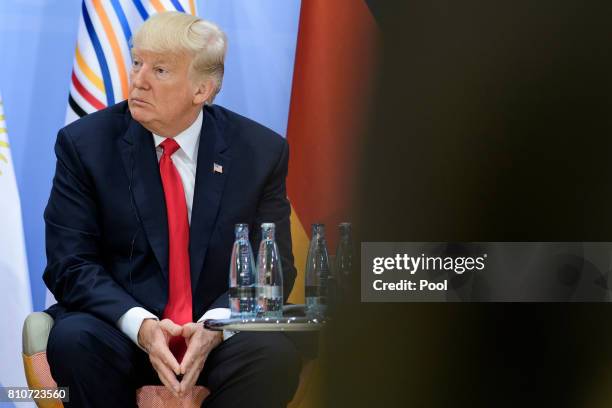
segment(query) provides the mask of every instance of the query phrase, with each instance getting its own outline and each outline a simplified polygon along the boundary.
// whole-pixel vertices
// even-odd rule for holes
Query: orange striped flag
[[[151,14],[170,10],[196,14],[195,0],[83,0],[81,17],[70,88],[69,102],[66,123],[69,123],[85,115],[122,101],[128,97],[129,71],[131,65],[130,42],[133,33]]]

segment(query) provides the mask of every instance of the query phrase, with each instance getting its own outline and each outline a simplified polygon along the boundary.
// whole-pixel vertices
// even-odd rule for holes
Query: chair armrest
[[[33,312],[28,315],[24,322],[22,334],[22,342],[23,352],[27,357],[37,353],[46,351],[49,334],[54,323],[53,317],[43,312]]]

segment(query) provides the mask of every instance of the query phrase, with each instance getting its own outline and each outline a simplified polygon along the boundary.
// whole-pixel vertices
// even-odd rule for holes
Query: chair
[[[23,359],[26,378],[28,385],[31,389],[40,388],[56,388],[57,384],[52,377],[46,356],[46,348],[49,334],[54,322],[51,316],[43,312],[33,312],[25,319],[22,335]],[[209,392],[204,386],[195,386],[190,395],[181,400],[177,399],[162,385],[141,386],[137,391],[136,400],[139,408],[155,408],[159,407],[170,408],[191,408],[200,407]],[[293,400],[289,406],[297,408],[305,395],[308,382],[314,364],[311,360],[304,367],[300,375],[299,385]],[[62,402],[58,400],[35,400],[38,408],[63,408]]]

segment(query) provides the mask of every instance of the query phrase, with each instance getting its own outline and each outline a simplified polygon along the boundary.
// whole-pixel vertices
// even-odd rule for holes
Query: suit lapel
[[[192,291],[196,290],[205,259],[208,247],[215,228],[220,203],[228,174],[230,170],[231,158],[224,153],[229,145],[223,135],[227,134],[226,122],[212,114],[211,109],[205,108],[203,124],[199,143],[196,175],[190,232],[190,264]],[[222,173],[213,170],[215,164],[222,166]]]
[[[134,200],[136,215],[143,226],[147,237],[164,276],[168,278],[168,230],[164,196],[152,134],[128,115],[128,129],[123,138],[118,141],[121,155],[130,183],[130,187]]]

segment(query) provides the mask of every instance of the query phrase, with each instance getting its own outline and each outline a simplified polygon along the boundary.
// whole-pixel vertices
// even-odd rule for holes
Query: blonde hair
[[[174,54],[185,52],[193,56],[190,69],[197,81],[210,78],[215,81],[215,89],[212,96],[211,101],[221,89],[224,70],[224,61],[227,48],[227,38],[225,34],[216,24],[191,15],[174,11],[168,11],[151,16],[134,35],[131,46],[158,53],[170,53]]]

